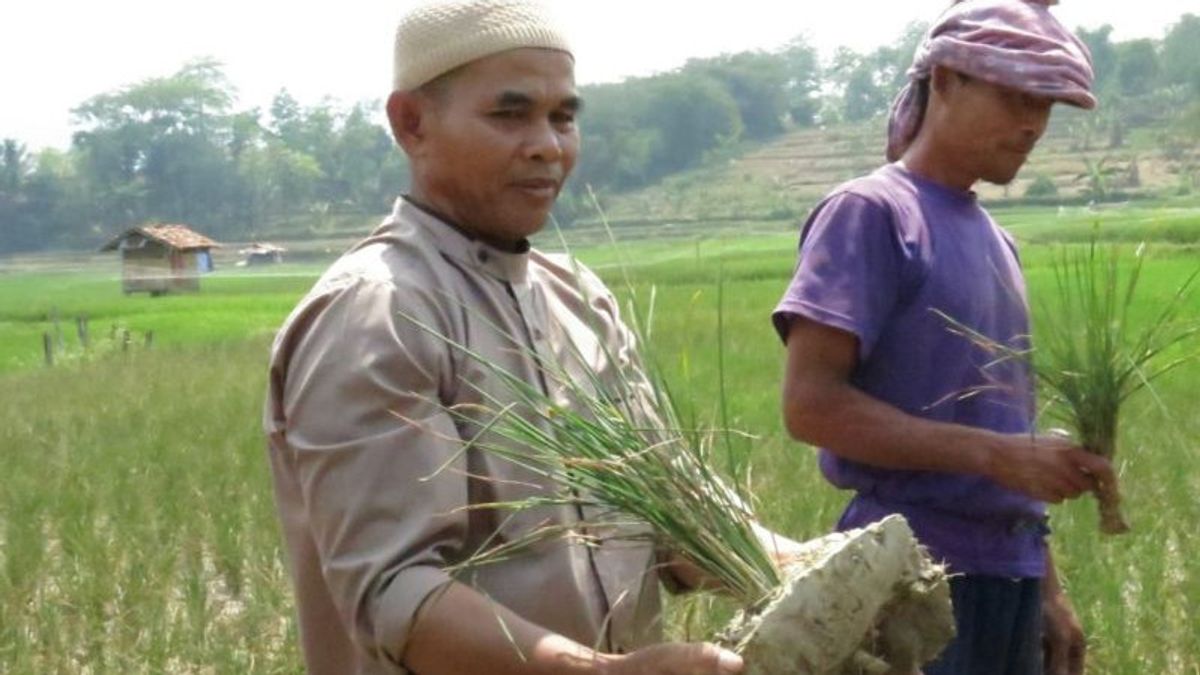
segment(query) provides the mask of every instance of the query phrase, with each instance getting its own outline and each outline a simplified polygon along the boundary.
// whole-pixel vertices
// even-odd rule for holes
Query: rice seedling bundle
[[[1048,413],[1069,428],[1086,450],[1112,460],[1116,457],[1121,409],[1131,396],[1151,388],[1155,379],[1198,356],[1189,344],[1200,327],[1180,315],[1200,269],[1190,274],[1147,319],[1139,322],[1131,312],[1145,301],[1138,292],[1146,246],[1138,246],[1131,261],[1124,261],[1118,245],[1102,246],[1094,239],[1083,248],[1062,248],[1052,262],[1054,294],[1041,302],[1033,348],[1017,348],[985,336],[944,315],[951,328],[1003,360],[1031,358],[1036,377],[1050,397]],[[1120,507],[1121,496],[1117,485],[1097,484],[1095,491],[1099,507],[1101,532],[1118,535],[1130,529]]]

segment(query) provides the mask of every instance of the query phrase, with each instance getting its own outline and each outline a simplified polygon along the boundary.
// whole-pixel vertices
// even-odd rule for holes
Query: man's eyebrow
[[[518,108],[531,107],[536,104],[534,100],[530,95],[517,91],[504,91],[497,96],[496,105],[503,108]],[[582,110],[584,106],[583,100],[579,96],[573,95],[564,99],[558,106],[576,113]]]
[[[516,91],[505,91],[497,96],[496,103],[498,107],[528,107],[534,104],[533,98],[524,93]]]

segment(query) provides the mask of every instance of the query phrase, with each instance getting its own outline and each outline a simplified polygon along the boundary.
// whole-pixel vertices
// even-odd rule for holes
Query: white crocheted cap
[[[393,89],[400,92],[416,89],[441,75],[480,58],[517,48],[546,48],[572,53],[565,34],[544,5],[528,0],[444,0],[423,5],[406,15],[398,24],[395,40]]]

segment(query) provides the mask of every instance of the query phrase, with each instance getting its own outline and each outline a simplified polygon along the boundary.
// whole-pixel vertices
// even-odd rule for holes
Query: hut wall
[[[159,293],[174,291],[198,291],[202,252],[196,251],[180,252],[154,242],[147,242],[142,247],[123,250],[123,288],[126,293],[142,292]]]
[[[192,291],[199,291],[200,264],[198,251],[178,252],[172,252],[171,260],[172,264],[172,286],[173,290]]]
[[[142,247],[123,250],[123,289],[125,293],[141,292],[162,293],[170,290],[172,273],[168,248],[153,242],[148,242]]]

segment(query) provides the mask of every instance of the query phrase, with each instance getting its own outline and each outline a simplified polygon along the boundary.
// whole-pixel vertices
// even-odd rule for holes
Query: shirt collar
[[[391,220],[395,222],[412,222],[432,236],[438,249],[445,255],[466,266],[505,282],[516,284],[524,283],[527,279],[530,247],[527,241],[523,241],[519,252],[507,251],[475,237],[436,213],[417,204],[407,197],[402,197],[396,200]]]

